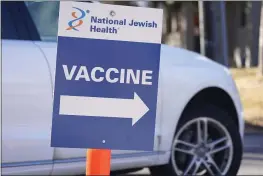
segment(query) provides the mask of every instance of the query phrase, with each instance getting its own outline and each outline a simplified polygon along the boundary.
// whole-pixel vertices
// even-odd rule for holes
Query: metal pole
[[[225,11],[226,13],[225,7],[225,3],[224,1],[220,1],[220,9],[221,19],[221,23],[220,27],[221,25],[222,39],[222,43],[221,41],[222,45],[221,44],[222,48],[222,52],[224,64],[227,67],[229,67],[228,58],[228,46],[227,35],[226,18]]]
[[[260,20],[259,35],[259,51],[258,55],[259,63],[260,72],[259,70],[260,75],[263,75],[263,21],[262,16],[263,18],[263,14],[262,7],[263,9],[263,4],[262,2],[261,7]]]
[[[204,23],[204,6],[203,1],[198,1],[198,5],[199,17],[199,26],[200,42],[200,53],[205,56],[206,55],[205,48],[205,38]]]

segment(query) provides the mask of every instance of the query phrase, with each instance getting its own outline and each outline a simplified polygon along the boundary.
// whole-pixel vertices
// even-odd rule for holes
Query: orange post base
[[[111,155],[111,150],[101,149],[89,149],[87,150],[86,167],[86,176],[95,175],[102,175],[107,176],[105,175],[110,175],[110,171]]]

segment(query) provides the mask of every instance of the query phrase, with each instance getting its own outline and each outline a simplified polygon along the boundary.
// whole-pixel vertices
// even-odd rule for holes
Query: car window
[[[1,28],[1,33],[2,39],[18,39],[18,35],[10,13],[6,7],[6,6],[2,4],[1,9],[1,15],[3,18],[2,17]]]
[[[32,20],[26,8],[24,3],[20,1],[20,2],[5,1],[1,3],[1,9],[2,23],[1,27],[2,33],[2,39],[6,39],[25,40],[38,40],[40,39],[38,33]]]
[[[26,1],[25,3],[32,18],[39,33],[41,40],[46,41],[56,41],[57,37],[58,24],[59,6],[59,1],[48,1],[42,2]]]
[[[37,1],[26,1],[25,3],[39,33],[42,41],[56,41],[57,39],[58,24],[59,12],[59,1],[45,1],[41,2]],[[84,2],[90,3],[90,1],[86,1]]]

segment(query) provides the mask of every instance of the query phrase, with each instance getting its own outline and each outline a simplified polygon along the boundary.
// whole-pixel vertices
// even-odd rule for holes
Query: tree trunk
[[[260,70],[259,68],[260,72],[259,70],[260,75],[262,75],[263,77],[263,16],[262,5],[260,5],[261,9],[260,22],[259,39],[259,51],[258,49],[259,53],[258,55],[259,63],[260,63],[259,66]]]
[[[181,31],[180,31],[182,47],[192,51],[194,50],[194,18],[193,7],[194,9],[192,2],[190,2],[184,1],[186,2],[182,2],[181,17],[180,16],[181,27]]]
[[[261,2],[259,1],[251,1],[252,5],[251,15],[252,19],[252,37],[251,54],[251,60],[250,66],[254,67],[257,66],[258,66],[259,60],[258,61],[259,45],[259,37],[260,25],[261,7]]]
[[[162,43],[167,44],[168,39],[170,34],[172,30],[172,28],[171,24],[172,20],[171,5],[166,3],[166,2],[163,3],[164,17],[164,26],[165,26],[163,30],[164,30],[162,37]]]

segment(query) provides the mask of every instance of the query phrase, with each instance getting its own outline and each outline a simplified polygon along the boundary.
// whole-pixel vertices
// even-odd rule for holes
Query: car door
[[[4,175],[9,174],[38,174],[47,175],[51,173],[53,162],[53,153],[54,149],[50,146],[50,142],[52,114],[52,89],[48,66],[44,56],[39,48],[34,44],[33,40],[40,40],[39,36],[35,27],[30,19],[23,2],[5,2],[1,2],[1,10],[2,22],[1,26],[2,34],[2,170]]]

